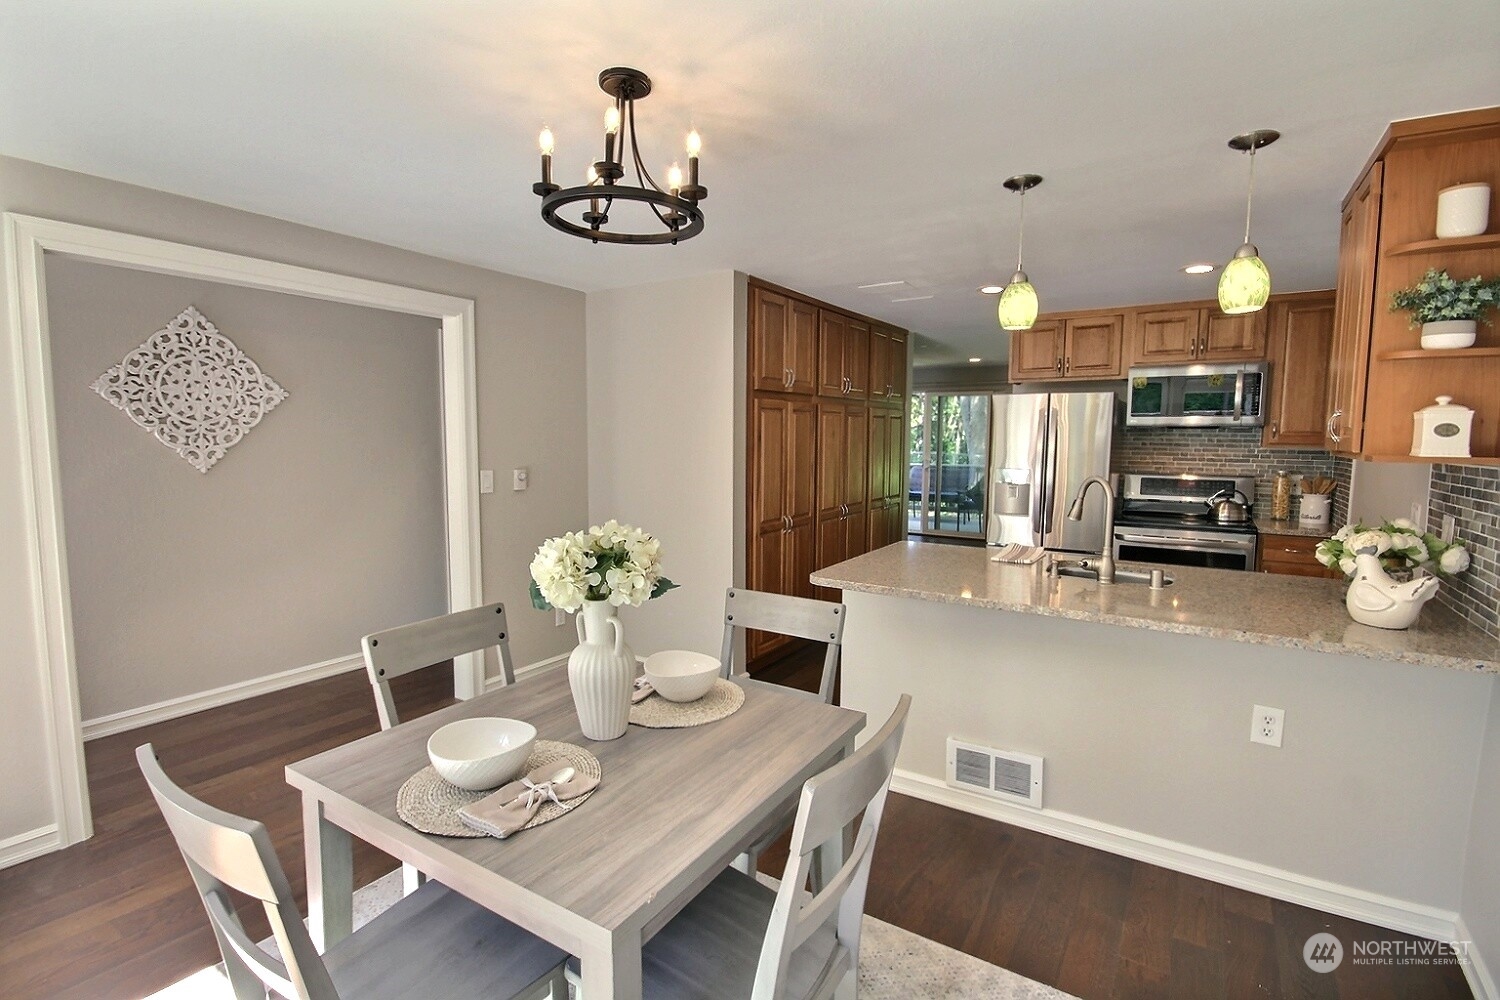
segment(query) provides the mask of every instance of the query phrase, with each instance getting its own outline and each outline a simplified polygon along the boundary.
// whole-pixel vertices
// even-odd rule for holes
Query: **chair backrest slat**
[[[434,664],[493,646],[498,648],[502,678],[506,685],[514,683],[514,669],[509,644],[509,629],[503,604],[495,603],[385,630],[363,637],[362,646],[368,675],[374,691],[382,729],[388,729],[400,722],[388,683],[393,679]]]
[[[843,604],[730,587],[726,592],[724,637],[721,652],[721,676],[728,678],[733,672],[733,648],[736,629],[755,629],[823,643],[827,646],[819,694],[824,703],[832,703],[834,685],[837,675],[844,625],[847,612]]]
[[[267,988],[296,1000],[340,1000],[307,931],[265,826],[201,802],[176,785],[161,768],[151,743],[137,747],[136,755],[139,767],[179,847],[209,917],[237,998],[263,997]],[[261,901],[283,960],[274,959],[248,937],[227,894],[231,888]]]
[[[903,695],[883,728],[853,755],[809,780],[803,787],[786,866],[766,934],[751,1000],[783,1000],[787,973],[794,950],[836,916],[836,941],[829,968],[858,967],[860,930],[873,850],[911,702],[910,696]],[[854,846],[836,872],[826,873],[817,893],[807,898],[803,890],[814,851],[844,834],[845,826],[863,811]],[[823,976],[813,994],[820,1000],[837,984],[835,975]]]

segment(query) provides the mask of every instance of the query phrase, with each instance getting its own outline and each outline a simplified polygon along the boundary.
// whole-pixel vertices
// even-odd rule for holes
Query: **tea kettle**
[[[1216,523],[1227,524],[1244,523],[1250,520],[1249,506],[1251,502],[1240,490],[1226,489],[1217,493],[1205,502],[1210,511],[1210,516]]]

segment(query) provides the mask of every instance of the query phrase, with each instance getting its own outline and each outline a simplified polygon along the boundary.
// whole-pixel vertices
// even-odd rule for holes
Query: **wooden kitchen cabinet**
[[[1010,332],[1009,380],[1013,383],[1061,379],[1065,349],[1064,326],[1062,321],[1048,321],[1040,320],[1027,330]]]
[[[1100,379],[1121,378],[1124,374],[1122,365],[1124,330],[1124,314],[1069,318],[1064,321],[1064,378]]]
[[[1480,324],[1474,346],[1450,350],[1422,350],[1419,330],[1411,327],[1409,314],[1389,310],[1392,293],[1415,284],[1429,268],[1443,269],[1457,280],[1500,274],[1500,199],[1492,199],[1484,234],[1450,239],[1435,239],[1435,208],[1439,192],[1455,184],[1481,182],[1500,189],[1500,106],[1393,123],[1342,206],[1336,331],[1331,356],[1334,390],[1329,401],[1329,448],[1369,460],[1409,461],[1414,413],[1444,394],[1475,411],[1470,454],[1461,464],[1500,466],[1500,328]]]
[[[1257,562],[1260,572],[1273,574],[1323,578],[1342,578],[1343,574],[1339,570],[1326,568],[1315,558],[1315,550],[1322,538],[1311,536],[1261,534],[1258,539],[1258,551]]]
[[[748,507],[753,530],[747,571],[764,589],[800,596],[813,596],[808,577],[814,568],[816,482],[814,473],[818,408],[812,400],[760,397],[752,403],[752,447],[755,457]],[[747,639],[750,657],[764,655],[786,644],[784,637],[752,632]]]
[[[1334,298],[1331,293],[1293,296],[1273,301],[1268,308],[1268,389],[1262,445],[1268,447],[1321,447],[1325,439],[1330,356],[1334,330]]]
[[[746,586],[754,590],[815,597],[809,578],[814,571],[904,537],[906,436],[906,414],[901,402],[906,392],[908,331],[862,317],[752,278],[749,283],[749,416]],[[792,652],[802,641],[750,631],[746,641],[751,669]],[[838,591],[823,591],[815,596],[837,600]]]
[[[1144,310],[1136,313],[1134,363],[1140,365],[1160,365],[1206,363],[1264,359],[1266,352],[1266,327],[1264,310],[1254,313],[1231,316],[1220,312],[1215,304],[1202,306]]]
[[[764,288],[752,286],[750,292],[751,387],[755,389],[811,395],[816,391],[817,355],[817,310],[809,304]]]
[[[868,395],[870,374],[870,325],[866,322],[832,310],[820,309],[819,314],[818,361],[819,372],[818,395],[862,399]]]

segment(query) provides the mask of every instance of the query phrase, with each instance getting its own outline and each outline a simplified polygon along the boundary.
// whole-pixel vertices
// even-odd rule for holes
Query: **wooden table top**
[[[620,739],[598,743],[582,738],[564,669],[554,669],[287,766],[288,783],[325,803],[329,820],[404,860],[435,865],[424,869],[489,906],[474,890],[498,897],[521,890],[528,899],[515,912],[541,906],[568,924],[573,916],[605,930],[648,923],[681,887],[699,880],[710,855],[749,836],[771,807],[791,797],[832,749],[846,744],[864,727],[865,714],[798,697],[774,686],[745,680],[746,702],[736,714],[714,723],[687,729],[648,729],[632,725]],[[426,740],[439,725],[473,716],[506,716],[534,724],[540,738],[574,743],[594,752],[602,765],[603,781],[587,803],[557,820],[505,840],[445,838],[420,834],[396,817],[396,792],[404,781],[427,764]]]

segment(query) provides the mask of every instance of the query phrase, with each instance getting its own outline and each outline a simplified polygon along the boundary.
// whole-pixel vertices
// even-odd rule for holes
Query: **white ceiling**
[[[441,2],[345,0],[9,0],[0,7],[0,152],[188,195],[590,291],[732,267],[919,330],[928,361],[1002,357],[1005,339],[977,285],[1006,279],[1014,264],[1017,201],[998,182],[1023,170],[1047,176],[1028,198],[1027,268],[1047,310],[1212,296],[1217,275],[1186,277],[1177,268],[1193,260],[1224,261],[1241,240],[1246,160],[1224,147],[1229,135],[1261,126],[1281,129],[1284,139],[1259,156],[1255,237],[1281,291],[1330,286],[1334,279],[1338,201],[1389,121],[1500,102],[1500,2],[1484,0],[1259,0],[1253,3],[1055,0],[943,2]],[[534,136],[545,121],[556,131],[558,176],[579,177],[600,146],[598,70],[622,63],[652,74],[657,91],[638,108],[648,168],[676,160],[690,122],[703,132],[706,233],[678,247],[597,247],[546,228],[530,188],[539,170]],[[898,279],[934,298],[899,304],[854,286]]]

